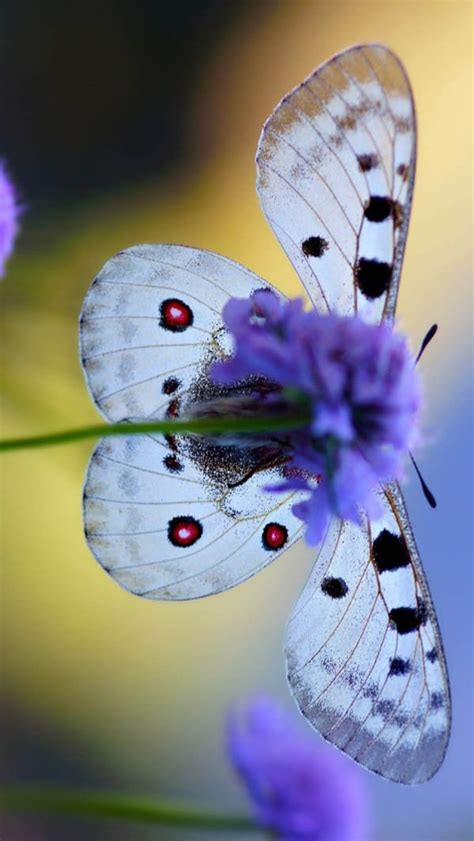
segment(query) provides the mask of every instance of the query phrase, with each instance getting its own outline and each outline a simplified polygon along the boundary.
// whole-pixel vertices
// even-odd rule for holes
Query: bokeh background
[[[219,251],[249,266],[290,294],[300,293],[298,282],[260,212],[255,192],[254,153],[261,125],[281,96],[331,54],[355,42],[378,40],[398,51],[411,77],[417,102],[420,138],[417,183],[399,305],[399,323],[417,345],[433,321],[441,331],[422,362],[428,403],[424,423],[426,445],[418,460],[440,503],[435,512],[428,508],[413,476],[408,477],[405,490],[443,633],[452,682],[454,719],[452,739],[445,763],[435,778],[423,787],[404,788],[367,775],[376,841],[456,841],[471,838],[472,749],[472,346],[471,61],[472,5],[468,2],[320,2],[316,0],[249,2],[134,0],[82,2],[3,0],[0,26],[1,114],[0,152],[17,184],[24,211],[21,236],[3,286],[3,435],[22,435],[98,421],[84,385],[77,353],[77,317],[85,291],[100,266],[117,250],[139,242],[182,242]],[[254,579],[226,594],[193,603],[153,603],[130,596],[104,575],[87,550],[81,526],[81,487],[91,442],[65,447],[7,454],[2,458],[3,564],[2,627],[3,781],[37,780],[141,791],[222,807],[245,808],[245,799],[224,758],[222,730],[224,711],[234,699],[262,689],[292,705],[285,682],[282,643],[286,620],[311,566],[311,551],[296,547]],[[170,831],[84,821],[18,817],[2,818],[3,841],[179,838]]]

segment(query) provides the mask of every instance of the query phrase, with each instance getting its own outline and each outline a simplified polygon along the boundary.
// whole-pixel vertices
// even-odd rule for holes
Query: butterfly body
[[[403,67],[391,51],[376,44],[349,48],[319,68],[279,104],[263,128],[257,151],[257,188],[264,213],[298,273],[313,305],[322,312],[357,316],[370,323],[393,321],[409,218],[416,160],[416,126],[412,93]],[[449,737],[450,717],[449,686],[437,621],[399,485],[379,490],[383,513],[379,521],[356,524],[334,520],[319,551],[315,566],[291,617],[286,640],[288,680],[301,711],[322,735],[363,765],[391,779],[409,784],[429,779],[441,763]],[[87,541],[98,562],[127,590],[150,599],[190,599],[221,592],[247,579],[296,542],[302,534],[302,524],[290,510],[300,493],[296,490],[275,497],[263,489],[282,480],[287,462],[284,439],[270,435],[242,444],[236,440],[154,435],[107,438],[99,443],[90,462],[84,491],[84,517]],[[81,354],[87,381],[98,410],[111,422],[221,413],[232,399],[234,412],[255,411],[255,396],[272,386],[262,381],[231,389],[213,384],[209,372],[213,363],[231,354],[232,342],[221,315],[229,296],[247,298],[256,290],[273,287],[249,270],[219,255],[183,246],[143,244],[123,251],[107,262],[87,293],[81,316]]]

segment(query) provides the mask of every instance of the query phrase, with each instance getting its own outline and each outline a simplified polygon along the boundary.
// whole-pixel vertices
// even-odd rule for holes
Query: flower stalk
[[[84,439],[122,435],[124,436],[156,433],[178,435],[194,434],[209,435],[232,433],[249,433],[291,430],[307,426],[310,419],[310,413],[300,408],[296,411],[282,415],[272,414],[256,417],[231,417],[195,418],[134,423],[99,424],[35,436],[0,440],[0,451],[4,451],[51,446],[75,442]]]
[[[132,821],[151,824],[172,826],[193,830],[198,829],[216,832],[235,832],[262,833],[261,829],[255,821],[242,815],[220,813],[180,803],[136,795],[129,795],[116,792],[101,792],[50,787],[13,786],[0,788],[0,812],[37,812]]]

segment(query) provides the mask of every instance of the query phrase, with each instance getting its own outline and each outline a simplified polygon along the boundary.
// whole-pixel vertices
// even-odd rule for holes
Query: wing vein
[[[338,241],[322,218],[315,209],[293,184],[286,179],[280,172],[269,165],[265,163],[264,167],[273,173],[276,177],[281,179],[287,186],[290,191],[294,192],[298,196],[320,223],[340,252],[345,262],[348,264],[352,272],[352,266],[345,253]]]

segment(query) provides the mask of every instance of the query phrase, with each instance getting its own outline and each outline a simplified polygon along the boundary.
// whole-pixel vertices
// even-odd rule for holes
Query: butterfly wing
[[[290,494],[283,498],[265,493],[262,485],[281,478],[277,467],[259,470],[259,453],[214,445],[192,436],[148,435],[102,439],[92,455],[84,488],[84,517],[87,542],[98,561],[123,587],[139,595],[157,599],[191,599],[224,590],[248,578],[289,547],[301,533],[301,524],[291,513]],[[215,254],[179,246],[147,245],[129,249],[109,259],[89,289],[81,314],[80,335],[82,362],[91,394],[99,410],[111,421],[135,418],[148,419],[179,416],[193,400],[204,399],[212,387],[207,376],[209,365],[231,349],[230,340],[220,314],[229,295],[247,297],[253,290],[270,286],[245,268]]]
[[[257,154],[258,190],[264,212],[316,305],[325,311],[359,315],[373,323],[394,316],[414,181],[416,132],[414,106],[408,81],[399,60],[385,47],[372,45],[350,48],[320,68],[281,102],[264,127]],[[402,783],[427,780],[441,764],[449,735],[450,697],[442,645],[429,593],[399,487],[383,490],[384,516],[375,526],[333,522],[311,576],[290,620],[286,647],[290,685],[303,712],[326,738],[370,769]],[[272,510],[263,503],[262,476],[234,453],[223,459],[204,444],[199,454],[191,439],[155,435],[103,440],[92,457],[85,486],[85,522],[88,541],[97,559],[122,585],[140,595],[163,599],[192,598],[229,588],[253,574],[296,540],[301,527],[289,510],[289,497]],[[175,246],[140,246],[118,255],[106,264],[86,298],[81,323],[82,360],[92,396],[102,413],[112,420],[174,416],[192,399],[207,364],[229,350],[228,337],[219,316],[229,294],[247,296],[264,283],[249,271],[217,255]]]
[[[325,63],[281,101],[264,126],[257,151],[257,188],[264,213],[302,281],[314,305],[323,312],[334,311],[340,314],[357,314],[372,323],[394,316],[414,183],[416,151],[416,123],[413,99],[408,79],[401,63],[391,51],[380,45],[361,45],[346,50]]]
[[[134,418],[163,418],[185,396],[195,378],[197,368],[209,354],[209,348],[216,346],[216,353],[231,352],[231,343],[222,323],[222,308],[230,296],[247,297],[254,289],[271,286],[244,267],[217,254],[183,246],[167,245],[138,245],[118,253],[107,262],[93,282],[85,298],[80,318],[80,346],[82,365],[92,398],[100,412],[111,422]]]
[[[313,303],[324,312],[359,315],[367,321],[393,320],[408,226],[415,171],[416,125],[413,97],[405,71],[394,53],[379,45],[363,45],[346,50],[323,65],[281,101],[263,128],[257,153],[258,191],[265,215],[302,280]],[[402,782],[420,782],[433,774],[443,758],[449,734],[449,689],[439,631],[400,490],[396,487],[381,492],[385,511],[383,519],[362,529],[348,522],[333,522],[309,580],[289,623],[287,649],[289,681],[301,710],[321,733],[362,764],[383,775]]]
[[[104,438],[94,452],[89,466],[84,493],[84,518],[87,541],[95,557],[108,573],[124,588],[140,596],[161,600],[197,598],[223,591],[249,578],[289,547],[300,536],[302,525],[291,513],[290,495],[276,500],[262,490],[263,478],[257,475],[234,489],[221,482],[211,481],[199,456],[184,436],[170,443],[160,435]],[[234,461],[234,475],[238,475],[239,464]],[[209,448],[202,456],[209,458]]]
[[[450,693],[441,639],[428,588],[402,497],[397,484],[382,492],[384,515],[375,524],[365,523],[363,529],[349,522],[333,521],[311,575],[289,622],[286,647],[289,682],[302,712],[324,737],[367,768],[397,782],[416,783],[428,780],[441,764],[449,738],[450,722]]]

